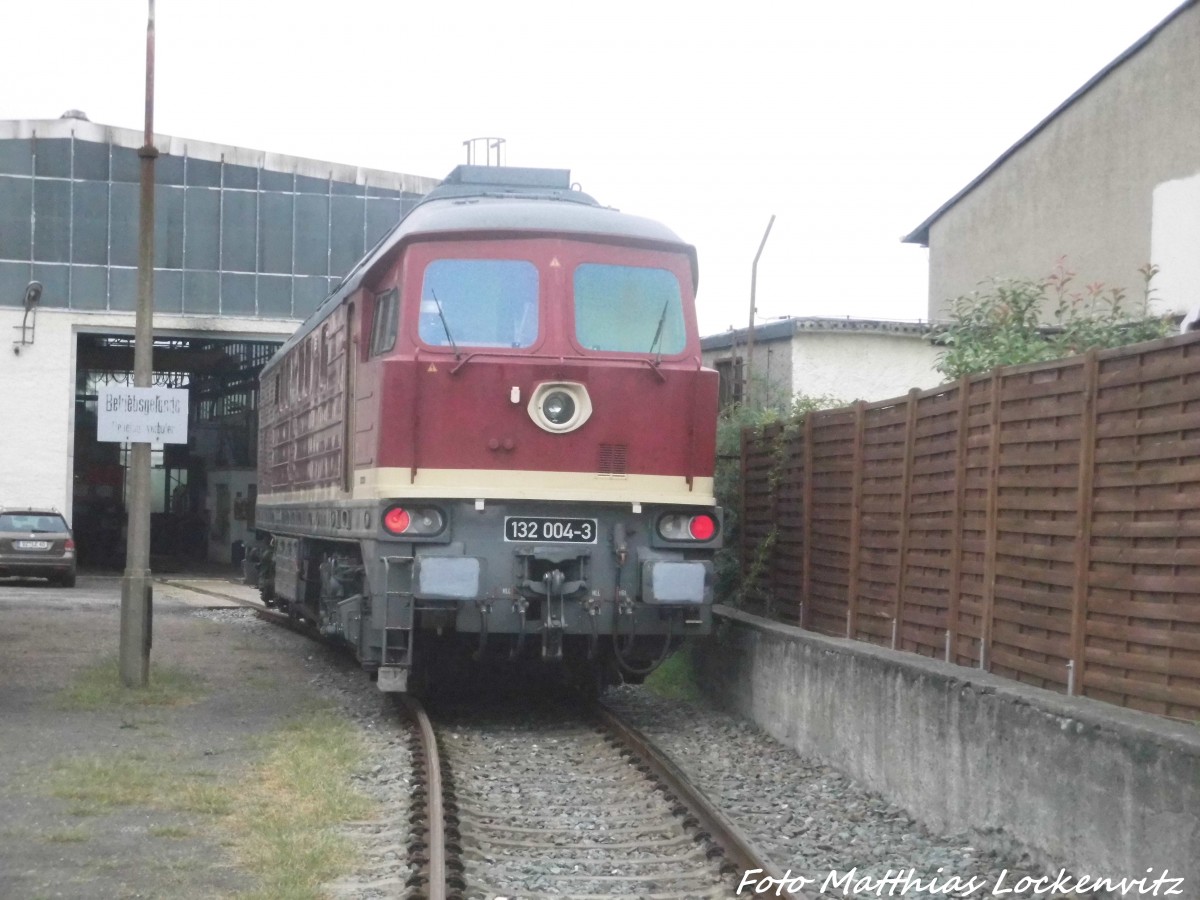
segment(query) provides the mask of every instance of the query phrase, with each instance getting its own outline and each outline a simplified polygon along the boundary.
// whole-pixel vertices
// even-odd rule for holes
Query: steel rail
[[[418,727],[426,772],[429,871],[428,900],[447,900],[445,842],[445,826],[440,763],[435,735],[429,718],[419,701],[409,694],[401,694],[400,699]]]
[[[810,900],[806,895],[786,889],[787,876],[773,863],[760,854],[741,830],[731,821],[692,783],[678,766],[663,754],[637,729],[607,707],[595,704],[593,711],[604,727],[616,735],[689,809],[713,841],[720,846],[727,858],[744,873],[758,870],[764,879],[770,877],[779,888],[769,892],[769,896],[789,898],[793,900]]]

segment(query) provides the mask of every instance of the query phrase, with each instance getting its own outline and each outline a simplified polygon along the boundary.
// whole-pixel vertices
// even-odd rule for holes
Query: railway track
[[[407,856],[410,874],[404,895],[412,900],[531,900],[535,898],[598,900],[621,897],[673,900],[734,897],[746,871],[776,880],[768,896],[800,898],[786,890],[781,873],[650,741],[613,711],[600,705],[581,707],[578,701],[551,703],[529,697],[435,709],[436,726],[419,701],[408,695],[389,695],[414,723],[412,749],[416,766]],[[316,629],[281,612],[269,610],[257,613],[261,619],[316,637]]]
[[[744,872],[759,869],[766,876],[779,878],[779,871],[756,852],[743,835],[634,729],[603,707],[580,711],[561,706],[437,712],[437,733],[416,700],[404,700],[422,735],[425,795],[415,807],[425,812],[415,832],[411,897],[463,900],[548,897],[599,900],[614,897],[639,897],[660,900],[734,897]],[[445,858],[437,858],[438,816],[444,829]]]

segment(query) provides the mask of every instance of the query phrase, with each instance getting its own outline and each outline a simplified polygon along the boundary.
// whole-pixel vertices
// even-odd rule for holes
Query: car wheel
[[[72,571],[61,576],[60,580],[60,584],[64,587],[70,588],[75,586],[76,582],[76,573]]]

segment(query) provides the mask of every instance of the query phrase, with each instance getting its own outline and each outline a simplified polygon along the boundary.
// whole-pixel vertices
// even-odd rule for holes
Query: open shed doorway
[[[155,571],[179,571],[191,568],[237,563],[252,537],[256,494],[258,374],[281,342],[219,339],[200,337],[156,337],[153,352],[153,385],[189,390],[188,444],[152,445],[151,498],[151,568]],[[80,565],[91,568],[124,569],[130,445],[97,441],[97,394],[102,385],[133,385],[133,336],[81,333],[77,338],[73,491],[73,526]]]

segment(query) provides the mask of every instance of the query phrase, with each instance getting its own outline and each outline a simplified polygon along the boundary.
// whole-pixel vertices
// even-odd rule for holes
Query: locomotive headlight
[[[576,430],[586,422],[591,414],[592,408],[587,389],[583,384],[575,382],[547,382],[536,386],[531,395],[527,410],[534,423],[544,430],[553,433],[566,433]]]
[[[555,390],[546,395],[541,405],[542,414],[551,424],[562,427],[574,416],[576,409],[576,404],[569,394],[561,390]]]

